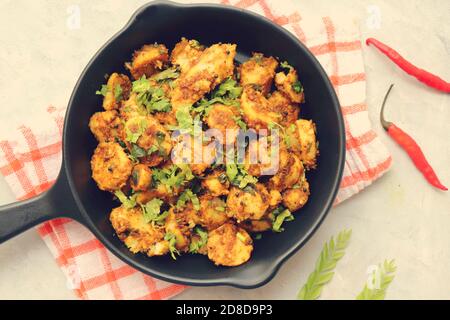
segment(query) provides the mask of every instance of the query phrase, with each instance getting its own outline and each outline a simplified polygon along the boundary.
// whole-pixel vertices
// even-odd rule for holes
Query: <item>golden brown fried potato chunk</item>
[[[110,142],[102,142],[97,147],[91,160],[92,176],[101,190],[108,191],[115,191],[125,186],[132,170],[132,164],[126,153],[118,143]]]
[[[152,172],[149,167],[143,164],[139,164],[135,165],[132,171],[131,178],[131,188],[135,191],[145,191],[151,186],[152,180]]]
[[[196,214],[196,223],[204,227],[208,230],[212,230],[217,228],[223,224],[229,219],[226,213],[226,204],[223,200],[218,197],[214,197],[207,194],[200,197],[200,210]]]
[[[208,190],[208,191],[212,196],[216,196],[227,195],[229,192],[230,183],[224,171],[222,170],[215,170],[215,171],[205,177],[201,184],[204,189]]]
[[[193,65],[186,71],[181,73],[180,77],[174,82],[174,88],[171,95],[171,101],[173,110],[177,110],[180,106],[192,105],[213,89],[227,78],[233,75],[234,65],[233,61],[236,53],[236,45],[228,44],[215,44],[203,51],[203,52]]]
[[[107,84],[107,89],[106,94],[103,101],[103,109],[108,110],[118,109],[120,106],[120,102],[128,99],[130,94],[131,88],[131,83],[128,76],[122,74],[114,73],[108,78]]]
[[[259,136],[258,140],[251,140],[245,157],[244,165],[249,174],[256,177],[273,175],[277,173],[279,169],[280,155],[280,151],[282,147],[279,141],[276,143],[272,142],[269,135],[268,137]],[[281,139],[279,136],[278,139]]]
[[[182,72],[187,72],[196,61],[201,55],[204,49],[204,47],[200,45],[197,40],[187,40],[186,38],[182,38],[180,42],[176,44],[171,54],[170,60],[173,65],[177,65]]]
[[[279,169],[277,173],[269,180],[269,188],[280,191],[293,187],[296,183],[300,180],[304,173],[304,168],[302,163],[297,155],[293,153],[289,153],[284,147],[280,151],[280,156]]]
[[[137,116],[143,116],[147,115],[147,112],[144,106],[138,104],[137,100],[137,96],[136,93],[131,93],[129,99],[125,101],[122,102],[122,106],[119,111],[120,115],[121,118],[125,121]]]
[[[246,220],[239,223],[239,226],[244,229],[248,232],[253,233],[263,232],[271,229],[272,227],[272,222],[269,218],[264,218],[260,220]]]
[[[239,127],[236,120],[239,115],[239,111],[234,107],[221,104],[213,104],[209,110],[208,114],[205,118],[205,121],[209,128],[216,129],[222,134],[217,137],[218,141],[223,144],[234,144],[238,135],[239,131]],[[228,132],[228,138],[227,135],[227,130]]]
[[[175,164],[180,164],[185,163],[189,164],[190,168],[194,174],[201,176],[214,162],[216,158],[216,149],[214,143],[205,144],[202,140],[202,137],[194,137],[188,134],[180,136],[174,146],[172,153],[172,159]]]
[[[163,44],[156,44],[149,45],[145,45],[139,50],[134,52],[133,58],[131,63],[126,65],[135,80],[140,79],[144,74],[148,78],[160,70],[162,70],[165,64],[168,62],[169,58],[168,50]]]
[[[272,57],[265,57],[260,53],[254,53],[251,59],[245,62],[238,68],[240,76],[240,83],[242,87],[249,85],[255,85],[260,87],[263,94],[267,95],[271,87],[272,83],[278,63],[276,59]]]
[[[297,139],[294,150],[297,151],[300,156],[300,158],[304,165],[308,169],[315,169],[316,165],[317,156],[319,152],[316,137],[316,127],[314,123],[310,120],[299,119],[301,120],[296,121],[296,131],[293,139]]]
[[[279,124],[286,128],[295,123],[299,118],[300,108],[296,105],[290,102],[291,101],[279,91],[276,91],[268,98],[271,110],[281,115]]]
[[[287,75],[283,72],[277,73],[275,77],[275,84],[278,90],[285,94],[289,98],[291,102],[296,103],[302,103],[304,100],[304,95],[303,88],[301,84],[298,79],[297,73],[294,68],[289,71]]]
[[[159,123],[157,119],[149,115],[147,116],[136,116],[131,118],[125,123],[124,132],[125,136],[123,140],[130,142],[130,136],[134,134],[138,137],[136,141],[131,141],[141,148],[147,151],[147,155],[139,160],[143,163],[151,167],[159,165],[164,159],[168,158],[172,149],[172,143],[170,135],[166,129]],[[129,147],[132,148],[131,144]]]
[[[242,189],[236,187],[232,187],[227,198],[228,215],[240,221],[248,219],[258,220],[262,218],[266,212],[269,206],[269,194],[265,186],[258,182],[255,186],[247,186],[246,188]]]
[[[281,193],[277,190],[270,190],[269,193],[270,198],[269,201],[269,208],[276,208],[282,201],[282,197]]]
[[[227,223],[214,230],[209,232],[208,237],[208,258],[213,261],[216,265],[231,266],[237,266],[244,263],[250,259],[253,248],[253,243],[251,238],[245,230],[236,226],[235,224]]]
[[[305,179],[303,182],[294,188],[283,191],[283,205],[287,208],[292,212],[298,210],[304,206],[308,200],[310,192],[309,188],[309,184]]]
[[[179,195],[183,192],[184,188],[180,187],[170,189],[166,186],[162,184],[157,184],[156,186],[140,192],[137,195],[136,201],[140,204],[145,204],[150,201],[156,198],[160,199],[169,204],[175,204]]]
[[[120,240],[124,242],[131,252],[136,253],[141,252],[146,254],[149,256],[157,256],[166,254],[169,250],[169,246],[168,242],[164,240],[164,228],[148,223],[144,219],[142,209],[138,207],[127,209],[122,206],[112,210],[110,216],[110,220]]]
[[[263,129],[267,129],[274,123],[279,123],[281,119],[281,115],[277,113],[272,111],[269,102],[260,91],[255,90],[254,86],[248,86],[244,88],[241,98],[241,107],[243,114],[243,120],[247,123],[248,127],[258,130]]]
[[[121,138],[123,134],[123,125],[118,113],[116,110],[109,110],[111,111],[98,112],[93,115],[90,120],[89,125],[91,131],[99,142],[104,142],[115,141],[115,138]]]
[[[193,211],[192,204],[180,211],[178,211],[173,207],[169,210],[169,214],[166,219],[165,226],[166,233],[173,234],[176,238],[176,249],[182,252],[186,252],[189,248],[190,240],[192,231],[191,228],[195,227],[192,221]]]

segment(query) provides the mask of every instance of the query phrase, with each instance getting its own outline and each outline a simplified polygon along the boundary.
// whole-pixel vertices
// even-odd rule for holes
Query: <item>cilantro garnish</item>
[[[155,198],[148,202],[144,205],[141,205],[143,212],[144,219],[146,223],[151,223],[149,222],[157,223],[159,224],[164,222],[165,218],[169,215],[168,211],[163,211],[165,212],[161,213],[161,207],[163,203],[163,201],[157,198]]]
[[[176,248],[177,239],[175,235],[173,233],[169,232],[168,231],[165,235],[164,240],[168,241],[169,243],[169,248],[171,255],[174,260],[176,260],[176,254],[180,255],[179,251]]]
[[[194,229],[194,233],[195,233],[201,238],[199,239],[191,242],[190,245],[189,252],[192,253],[198,253],[199,250],[207,244],[208,236],[208,232],[199,226],[196,226]]]
[[[136,200],[137,194],[133,194],[131,197],[127,197],[121,190],[119,190],[114,193],[115,195],[125,208],[128,209],[134,208],[136,205]]]
[[[272,227],[272,230],[276,232],[281,232],[285,230],[282,228],[282,224],[285,222],[294,220],[294,217],[290,211],[290,210],[286,209],[282,206],[280,206],[271,213],[274,215]]]
[[[299,80],[295,81],[292,85],[292,89],[297,93],[301,93],[303,91],[303,87],[300,81]]]
[[[96,95],[99,95],[106,96],[108,92],[108,88],[107,85],[102,85],[100,90],[98,90],[96,91]]]

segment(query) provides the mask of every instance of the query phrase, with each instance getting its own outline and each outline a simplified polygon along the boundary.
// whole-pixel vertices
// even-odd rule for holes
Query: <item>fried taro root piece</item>
[[[187,72],[194,64],[201,55],[204,50],[204,47],[200,45],[197,40],[187,40],[186,38],[182,38],[180,42],[177,43],[172,51],[170,58],[171,63],[179,68],[181,72]]]
[[[108,110],[110,111],[97,112],[90,118],[89,127],[92,132],[96,138],[98,142],[114,142],[116,138],[121,138],[123,134],[123,124],[116,110]]]
[[[112,142],[102,142],[97,147],[91,160],[92,176],[101,190],[113,192],[120,189],[125,186],[132,170],[132,163],[123,149],[118,143]]]
[[[166,64],[168,63],[169,59],[168,49],[164,45],[155,43],[151,45],[145,45],[139,50],[134,53],[131,63],[127,63],[126,66],[135,80],[139,79],[143,76],[150,77],[157,72],[163,69]]]
[[[206,189],[211,195],[216,196],[228,195],[230,186],[230,183],[227,177],[225,172],[222,170],[214,170],[211,174],[207,175],[201,182],[202,188]]]
[[[116,232],[119,239],[124,242],[131,252],[136,253],[140,252],[148,255],[149,256],[159,256],[168,253],[169,249],[169,243],[164,238],[164,228],[146,222],[143,215],[142,209],[139,207],[128,209],[122,206],[112,210],[110,216],[110,220],[114,229]]]
[[[281,115],[279,124],[287,129],[291,125],[295,124],[299,117],[300,108],[297,104],[293,103],[284,95],[279,91],[274,91],[268,99],[270,105],[270,109],[275,112]]]
[[[241,189],[236,187],[232,187],[227,198],[227,212],[229,216],[234,218],[238,221],[243,221],[249,219],[258,220],[262,218],[268,209],[270,196],[265,186],[261,183],[257,183],[252,187]]]
[[[215,104],[211,106],[206,117],[205,116],[205,121],[209,128],[213,129],[217,129],[221,134],[217,139],[221,144],[225,144],[229,145],[234,144],[238,135],[240,127],[239,126],[236,119],[240,116],[239,112],[236,107],[219,104]]]
[[[248,127],[257,130],[264,129],[268,129],[271,125],[275,123],[279,123],[281,119],[281,115],[279,113],[272,111],[271,107],[269,102],[260,91],[256,90],[253,86],[248,86],[244,88],[241,98],[241,107],[243,114],[243,120],[247,123]]]
[[[267,95],[270,89],[275,75],[275,71],[278,66],[278,63],[276,59],[272,57],[264,57],[264,55],[260,53],[253,53],[253,57],[239,66],[238,70],[240,77],[240,84],[244,87],[248,85],[255,85],[261,88],[263,95]]]
[[[104,96],[103,103],[103,108],[106,110],[112,110],[120,108],[121,101],[127,100],[129,98],[131,89],[131,83],[128,76],[122,74],[114,73],[109,77],[106,86],[106,92],[103,92]]]
[[[250,259],[253,248],[252,240],[248,233],[244,229],[240,228],[235,225],[230,223],[227,223],[214,230],[209,232],[207,245],[208,251],[208,258],[213,261],[216,265],[229,266],[237,266],[246,262]]]
[[[196,61],[187,71],[181,73],[180,77],[174,82],[174,88],[171,95],[172,110],[176,110],[180,107],[188,105],[192,105],[213,89],[227,78],[233,75],[234,67],[234,58],[236,54],[236,45],[232,44],[215,44],[203,51],[199,58]]]
[[[295,140],[296,144],[293,144],[293,149],[299,156],[304,165],[308,169],[312,169],[316,168],[317,157],[319,153],[317,141],[316,136],[316,128],[315,123],[311,120],[300,119],[295,122],[296,128],[293,136]]]
[[[298,78],[297,73],[294,68],[290,68],[288,74],[281,72],[277,73],[275,77],[275,84],[278,90],[288,97],[292,103],[300,103],[304,102],[304,93],[303,88]]]

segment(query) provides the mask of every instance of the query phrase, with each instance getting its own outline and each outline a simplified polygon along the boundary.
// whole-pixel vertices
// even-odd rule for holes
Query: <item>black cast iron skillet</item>
[[[109,250],[129,265],[154,277],[176,283],[201,286],[228,285],[243,288],[252,288],[260,286],[272,279],[284,261],[299,249],[308,240],[324,219],[334,200],[338,189],[343,169],[345,153],[344,143],[345,139],[344,126],[337,98],[328,78],[316,59],[293,35],[261,16],[247,11],[226,6],[206,4],[185,5],[156,1],[144,6],[136,12],[127,25],[98,51],[83,72],[72,94],[66,114],[63,137],[63,159],[61,172],[54,186],[48,191],[33,199],[5,206],[0,208],[0,243],[41,222],[63,216],[77,220],[90,229]],[[101,110],[101,99],[94,93],[104,81],[104,75],[117,71],[124,71],[124,61],[129,61],[133,51],[145,44],[159,42],[171,48],[183,37],[196,39],[207,45],[219,42],[236,43],[238,48],[237,60],[241,62],[247,59],[253,51],[279,57],[281,61],[287,60],[299,71],[300,79],[305,88],[306,102],[302,107],[301,117],[315,120],[320,144],[320,153],[318,169],[308,174],[312,194],[306,206],[295,214],[296,219],[286,224],[285,231],[279,234],[265,233],[262,239],[256,242],[251,260],[242,266],[230,268],[216,266],[204,256],[186,254],[173,261],[169,256],[149,258],[141,254],[133,255],[115,235],[108,218],[111,209],[116,206],[110,194],[100,191],[91,177],[90,159],[97,144],[88,127],[89,119],[94,112]]]

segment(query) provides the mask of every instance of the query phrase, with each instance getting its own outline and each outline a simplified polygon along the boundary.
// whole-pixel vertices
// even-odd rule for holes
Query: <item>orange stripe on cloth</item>
[[[367,111],[367,105],[364,103],[359,103],[361,104],[357,104],[346,106],[341,106],[341,109],[344,116],[347,115],[353,114],[364,111]]]
[[[359,50],[361,49],[361,45],[360,41],[352,41],[350,42],[329,42],[324,44],[313,46],[309,48],[311,52],[315,55],[319,55],[328,54],[332,52],[349,52]]]
[[[109,284],[110,280],[110,275],[107,274],[107,272],[105,272],[101,274],[88,279],[83,281],[84,286],[86,291],[92,290],[102,286],[105,285]],[[133,274],[138,271],[126,265],[121,266],[123,267],[117,268],[114,272],[114,276],[115,280],[118,280],[124,278]]]
[[[369,131],[360,136],[356,137],[353,136],[347,137],[346,142],[346,150],[351,150],[367,144],[371,142],[377,137],[376,133],[372,130],[369,130]]]
[[[356,74],[338,75],[332,75],[331,74],[330,79],[332,83],[335,87],[338,86],[351,84],[357,82],[365,81],[366,77],[365,73],[354,73]]]
[[[346,188],[354,185],[360,182],[365,182],[373,180],[377,177],[383,172],[389,168],[392,162],[392,158],[390,155],[388,158],[380,163],[376,166],[368,169],[364,171],[353,172],[351,175],[343,177],[341,183],[340,188]]]
[[[33,186],[30,180],[24,171],[24,167],[22,162],[18,159],[17,159],[9,142],[7,141],[0,141],[0,147],[4,154],[6,160],[9,164],[13,171],[12,171],[16,176],[21,186],[25,193],[31,192],[33,190]],[[2,172],[3,175],[3,169]]]

